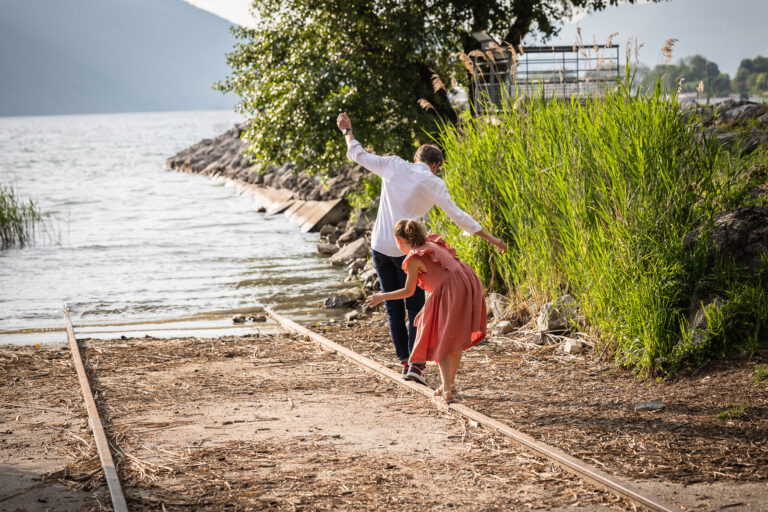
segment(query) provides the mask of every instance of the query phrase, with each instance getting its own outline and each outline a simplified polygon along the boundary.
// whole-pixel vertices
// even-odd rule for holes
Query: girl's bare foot
[[[435,396],[442,396],[444,392],[444,388],[442,384],[438,387],[434,391]],[[450,393],[455,396],[456,392],[456,387],[451,385],[451,389]]]
[[[443,395],[444,400],[446,403],[450,403],[454,402],[455,390],[449,392],[445,392]]]

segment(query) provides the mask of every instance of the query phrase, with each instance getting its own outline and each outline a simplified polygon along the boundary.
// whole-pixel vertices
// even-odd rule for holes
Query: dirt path
[[[219,510],[223,509],[340,510],[511,510],[538,508],[553,510],[593,510],[628,509],[627,505],[535,458],[501,436],[490,433],[383,379],[365,372],[308,342],[287,336],[202,339],[86,341],[84,351],[106,429],[114,448],[126,497],[131,510]],[[0,510],[98,510],[110,503],[79,402],[79,392],[66,348],[0,348],[0,363],[9,379],[0,391],[3,406],[0,410],[0,499],[35,483],[33,477],[58,469],[67,469],[39,487],[0,503]]]
[[[556,347],[529,345],[532,336],[517,331],[506,338],[492,338],[466,352],[463,366],[457,378],[461,402],[536,438],[686,508],[704,510],[765,510],[768,502],[768,382],[756,386],[752,379],[755,362],[744,358],[711,363],[706,369],[686,371],[677,378],[664,381],[642,380],[589,352],[569,356]],[[316,331],[385,365],[392,365],[393,353],[384,315],[379,312],[350,325],[329,324],[314,326]],[[659,410],[635,410],[635,405],[659,399],[665,406]],[[433,384],[439,380],[438,371],[428,367],[427,378]],[[757,357],[758,362],[768,360],[768,345]]]

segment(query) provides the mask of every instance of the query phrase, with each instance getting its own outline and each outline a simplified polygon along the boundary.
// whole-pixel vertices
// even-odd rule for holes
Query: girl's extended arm
[[[406,298],[412,296],[415,292],[418,280],[418,274],[420,270],[424,269],[423,264],[419,259],[414,257],[407,263],[407,277],[405,285],[402,289],[384,293],[373,294],[366,299],[366,303],[373,308],[384,301],[391,300],[396,300]]]

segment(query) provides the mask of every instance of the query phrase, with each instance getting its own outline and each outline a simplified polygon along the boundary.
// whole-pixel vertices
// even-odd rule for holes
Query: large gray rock
[[[738,265],[752,269],[756,269],[760,263],[762,257],[768,254],[768,207],[750,206],[720,213],[714,217],[714,227],[708,241],[708,252],[707,261],[710,266],[714,264],[716,257],[721,256],[730,259]],[[697,241],[701,236],[703,228],[699,228],[685,236],[684,244],[690,251],[694,248]]]
[[[338,252],[332,256],[329,260],[332,265],[343,266],[348,264],[357,259],[364,258],[367,256],[370,251],[370,246],[368,242],[365,238],[361,238],[345,246]]]
[[[490,293],[486,298],[487,311],[493,315],[495,321],[499,322],[505,320],[509,320],[512,315],[512,309],[511,311],[512,302],[506,297],[500,294],[494,293]]]
[[[722,123],[737,122],[742,122],[759,117],[766,112],[766,108],[762,105],[748,102],[731,108],[718,109],[718,121]]]
[[[690,338],[694,346],[697,347],[706,340],[708,331],[709,323],[708,317],[712,316],[714,312],[719,310],[726,304],[717,297],[708,304],[699,303],[690,320],[689,327],[689,332]]]
[[[563,351],[567,354],[575,354],[580,352],[584,350],[585,344],[581,340],[575,339],[567,339],[563,345]]]
[[[537,324],[539,331],[543,333],[550,332],[556,333],[561,332],[567,332],[571,327],[578,313],[578,307],[574,298],[569,295],[564,295],[557,299],[557,301],[549,302],[542,307],[537,318]]]
[[[357,227],[357,226],[353,225],[348,227],[346,231],[340,236],[337,238],[336,242],[339,246],[343,246],[348,244],[354,241],[363,234],[364,230]]]
[[[337,308],[350,307],[364,298],[365,294],[360,288],[348,288],[326,299],[323,304],[325,308]]]
[[[512,331],[514,327],[510,321],[506,320],[502,320],[495,325],[491,333],[495,336],[498,336],[506,334]]]
[[[659,410],[663,409],[667,406],[660,400],[656,399],[646,402],[638,403],[634,405],[634,410],[636,411]]]
[[[321,244],[317,244],[317,251],[319,254],[332,255],[338,252],[341,249],[337,245],[333,244],[319,243]]]

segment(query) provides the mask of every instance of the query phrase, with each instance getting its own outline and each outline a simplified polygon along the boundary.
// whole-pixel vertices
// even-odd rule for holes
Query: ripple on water
[[[22,195],[32,197],[45,210],[55,212],[52,224],[56,230],[56,242],[0,252],[0,330],[61,326],[63,301],[71,304],[73,320],[108,321],[148,320],[251,305],[256,300],[270,304],[283,311],[314,319],[324,313],[317,304],[340,284],[346,273],[328,265],[327,259],[314,255],[318,235],[302,233],[283,217],[254,213],[254,201],[217,180],[189,174],[170,172],[163,168],[164,159],[203,138],[212,137],[238,121],[233,114],[225,112],[184,112],[176,113],[99,115],[0,119],[0,172]],[[0,334],[0,343],[14,342]]]

